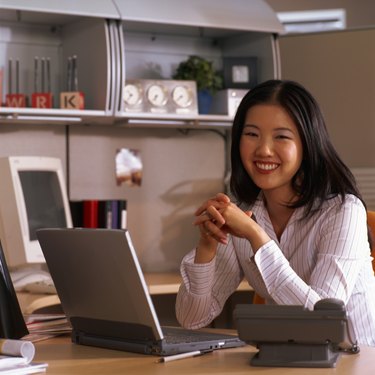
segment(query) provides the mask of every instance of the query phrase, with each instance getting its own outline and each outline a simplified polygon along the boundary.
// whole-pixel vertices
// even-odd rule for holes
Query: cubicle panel
[[[374,147],[375,137],[375,50],[374,46],[375,34],[375,28],[309,34],[282,36],[280,40],[280,47],[282,74],[283,78],[296,80],[302,83],[315,95],[321,106],[326,119],[328,128],[334,144],[346,163],[351,167],[375,167],[375,155],[372,151]]]
[[[55,157],[61,160],[64,170],[66,179],[67,177],[66,159],[67,161],[66,126],[32,125],[1,124],[0,129],[0,157],[9,156],[42,156]]]
[[[195,209],[206,199],[223,190],[223,182],[225,166],[225,145],[223,137],[218,132],[200,130],[184,132],[173,129],[148,129],[71,126],[69,136],[70,200],[99,199],[126,199],[128,203],[128,227],[145,271],[176,271],[184,254],[195,246],[198,236],[198,230],[192,225]],[[139,149],[143,166],[142,186],[117,185],[115,175],[115,159],[116,153],[119,148]]]

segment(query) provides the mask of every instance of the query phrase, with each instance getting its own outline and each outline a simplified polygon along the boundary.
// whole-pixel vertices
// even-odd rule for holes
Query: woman
[[[236,289],[244,276],[259,295],[265,298],[267,303],[285,305],[302,305],[311,310],[318,300],[325,298],[337,298],[344,301],[349,317],[351,329],[359,344],[375,345],[375,279],[372,267],[366,220],[366,209],[350,171],[341,160],[330,141],[323,117],[316,101],[306,89],[295,82],[272,80],[259,85],[247,93],[239,107],[233,123],[231,156],[232,170],[230,186],[236,201],[221,193],[205,202],[196,212],[195,225],[199,226],[200,236],[198,246],[183,258],[181,269],[183,281],[177,297],[176,310],[178,321],[185,327],[194,329],[206,326],[220,313],[226,300]]]

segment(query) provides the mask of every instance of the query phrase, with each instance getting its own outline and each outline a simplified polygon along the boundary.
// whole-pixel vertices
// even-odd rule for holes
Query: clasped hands
[[[193,223],[195,225],[199,227],[202,237],[207,240],[213,239],[223,244],[227,244],[227,234],[231,234],[238,237],[247,238],[251,231],[251,226],[256,223],[254,220],[249,220],[252,215],[252,211],[243,211],[238,206],[231,202],[230,198],[226,195],[222,193],[218,193],[215,197],[208,200],[197,209],[195,213],[196,218]]]

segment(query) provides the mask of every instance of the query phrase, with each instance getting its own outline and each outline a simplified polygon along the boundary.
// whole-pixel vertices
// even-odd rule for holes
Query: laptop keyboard
[[[218,338],[223,339],[225,335],[218,335],[218,334],[199,331],[194,331],[176,327],[163,327],[164,338],[166,342],[170,344],[181,343],[187,343],[205,341],[218,340]]]

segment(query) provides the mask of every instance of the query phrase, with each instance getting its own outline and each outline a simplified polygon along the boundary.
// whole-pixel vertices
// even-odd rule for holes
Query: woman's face
[[[302,142],[300,138],[296,124],[289,115],[280,105],[274,104],[263,104],[256,105],[249,109],[246,116],[242,135],[240,141],[240,153],[242,162],[247,172],[255,184],[266,193],[277,190],[285,194],[285,198],[289,199],[292,192],[291,181],[301,165],[303,155]]]

